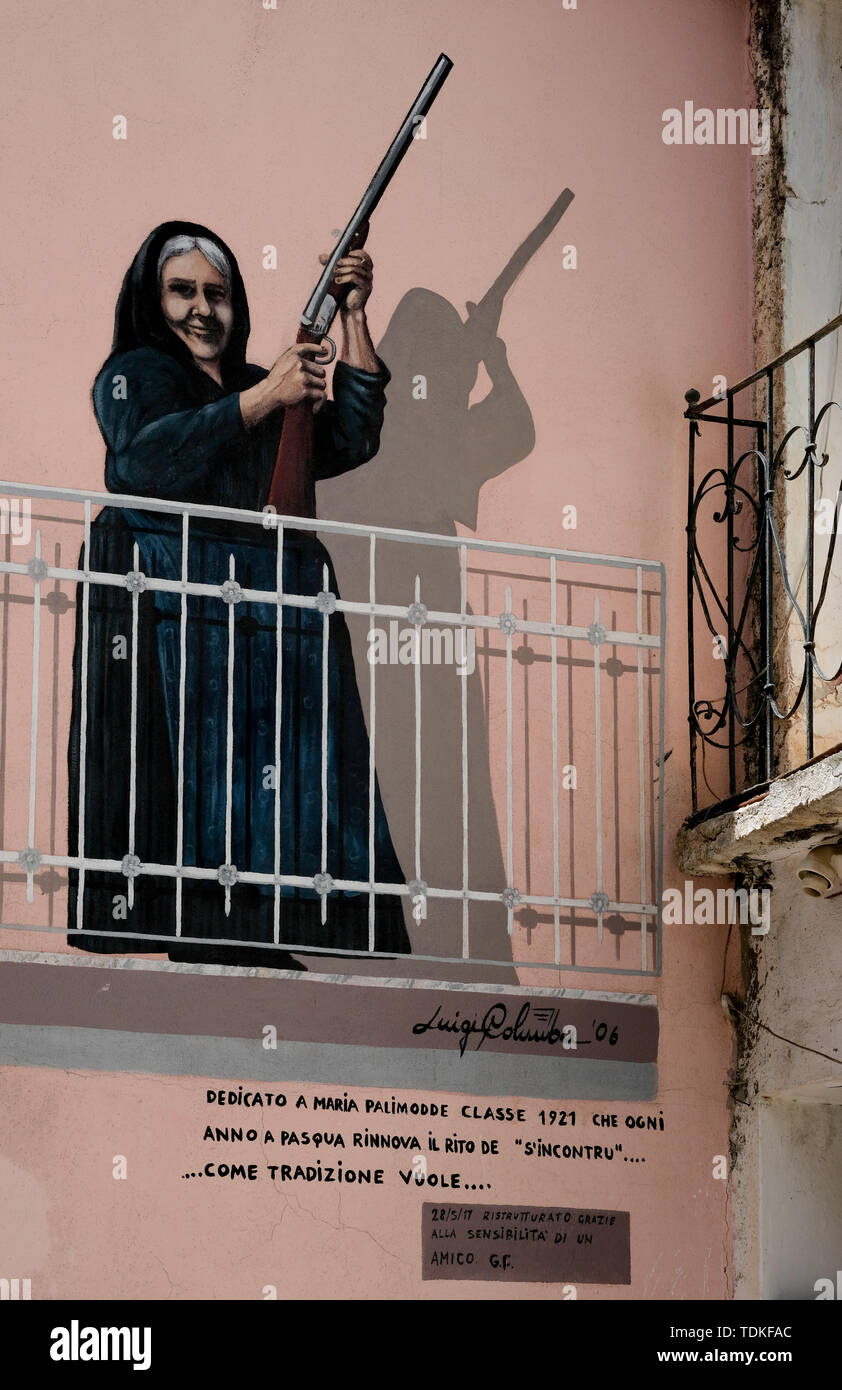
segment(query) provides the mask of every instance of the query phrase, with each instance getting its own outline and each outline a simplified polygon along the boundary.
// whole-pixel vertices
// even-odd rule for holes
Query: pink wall
[[[484,293],[514,248],[567,185],[577,197],[562,223],[507,297],[501,327],[510,363],[533,414],[537,443],[527,458],[484,486],[478,502],[476,535],[665,561],[668,587],[666,885],[682,884],[670,852],[673,832],[689,809],[683,591],[686,434],[681,415],[685,387],[741,375],[751,362],[750,155],[746,149],[665,147],[660,113],[689,99],[708,107],[749,105],[745,4],[728,0],[581,0],[575,12],[554,3],[336,5],[264,11],[258,0],[97,5],[86,0],[11,18],[9,98],[15,141],[3,242],[5,298],[15,333],[4,354],[6,477],[100,489],[103,451],[88,400],[91,382],[108,348],[118,282],[146,231],[169,216],[207,222],[234,247],[245,276],[254,324],[250,359],[267,363],[287,344],[332,229],[343,224],[416,87],[441,49],[454,59],[455,69],[380,211],[369,243],[378,275],[370,315],[376,340],[407,289],[423,285],[460,307]],[[276,1284],[280,1296],[341,1296],[353,1287],[373,1297],[512,1296],[505,1285],[420,1285],[418,1251],[420,1190],[404,1188],[395,1175],[377,1192],[240,1190],[183,1181],[179,1175],[199,1160],[204,1116],[202,1080],[5,1069],[0,1075],[4,1106],[18,1121],[3,1145],[2,1274],[33,1277],[40,1297],[259,1297],[263,1284]],[[724,929],[689,925],[665,930],[658,1104],[579,1103],[579,1112],[664,1113],[666,1129],[639,1142],[645,1165],[528,1166],[513,1149],[492,1164],[498,1200],[631,1209],[632,1287],[580,1290],[580,1297],[724,1297],[724,1184],[711,1178],[713,1156],[727,1152],[726,1072],[731,1040],[718,1003]],[[322,515],[372,521],[361,476],[322,490]],[[579,509],[576,532],[560,530],[559,511],[571,502]],[[636,982],[592,975],[587,988],[637,988]],[[514,1295],[559,1297],[558,1286],[520,1285]],[[129,1182],[111,1179],[112,1154],[129,1157]],[[280,246],[278,272],[260,268],[264,244]],[[579,268],[562,271],[560,249],[575,243]],[[27,690],[21,684],[13,717],[27,728]],[[128,117],[128,140],[112,140],[112,116]],[[496,1138],[495,1127],[473,1124],[459,1132]],[[580,983],[545,971],[532,983]],[[500,817],[499,757],[492,781]]]

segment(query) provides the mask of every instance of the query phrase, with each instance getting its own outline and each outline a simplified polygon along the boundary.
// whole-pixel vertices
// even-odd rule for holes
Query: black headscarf
[[[205,226],[186,221],[170,221],[157,226],[143,242],[125,276],[116,308],[112,353],[143,347],[153,347],[166,352],[188,367],[196,365],[187,345],[168,327],[161,308],[158,261],[163,245],[172,237],[183,235],[209,238],[226,254],[231,270],[231,290],[233,313],[232,331],[220,364],[223,381],[230,389],[235,389],[248,377],[245,370],[246,348],[250,330],[250,319],[244,283],[235,257],[222,239]]]

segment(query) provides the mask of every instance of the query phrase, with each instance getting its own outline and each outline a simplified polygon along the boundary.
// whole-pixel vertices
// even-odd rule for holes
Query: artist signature
[[[500,1001],[491,1005],[480,1020],[476,1018],[461,1018],[458,1009],[452,1018],[441,1015],[441,1006],[437,1006],[430,1020],[413,1024],[412,1032],[416,1035],[432,1030],[458,1034],[460,1055],[464,1055],[472,1037],[477,1036],[476,1048],[477,1052],[488,1039],[499,1039],[522,1044],[546,1043],[574,1050],[577,1046],[575,1027],[558,1024],[559,1010],[551,1008],[534,1008],[527,1002],[522,1003],[514,1021],[509,1023],[509,1010],[506,1004]],[[537,1026],[527,1026],[532,1019]]]

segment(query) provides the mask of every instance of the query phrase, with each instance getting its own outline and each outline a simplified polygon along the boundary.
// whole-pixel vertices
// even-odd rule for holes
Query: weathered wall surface
[[[748,989],[739,1026],[742,1062],[736,1073],[734,1141],[735,1290],[737,1298],[813,1298],[815,1281],[831,1272],[827,1263],[839,1253],[842,1224],[838,1198],[842,1169],[839,1139],[841,1066],[832,1059],[842,1057],[838,982],[842,976],[842,940],[839,933],[839,899],[809,899],[795,876],[804,851],[796,851],[789,859],[776,863],[769,933],[743,942]]]
[[[780,111],[779,136],[758,192],[756,227],[756,335],[759,364],[810,336],[842,311],[842,260],[839,248],[839,228],[842,223],[842,147],[839,112],[842,104],[842,10],[830,0],[789,0],[764,7],[765,22],[756,25],[759,85]],[[825,465],[817,470],[816,499],[820,517],[813,530],[817,595],[832,535],[831,522],[842,474],[842,422],[838,406],[827,412],[818,431],[817,462],[827,455]],[[808,512],[807,477],[804,473],[790,484],[779,480],[778,501],[791,587],[802,607],[806,605]],[[792,426],[803,426],[788,448],[783,465],[794,470],[801,461],[809,418],[809,368],[805,357],[791,364],[779,378],[778,442]],[[816,629],[816,652],[822,671],[832,675],[842,662],[839,619],[842,608],[839,560],[832,564],[823,612]],[[815,363],[815,413],[841,394],[839,336],[837,332],[817,345]],[[842,736],[842,710],[838,688],[819,679],[816,695],[815,752],[834,746]],[[786,732],[785,755],[789,766],[798,766],[806,750],[803,707]],[[793,696],[801,676],[800,644],[804,636],[797,618],[788,625],[788,640],[793,646]]]
[[[838,785],[830,759],[780,782],[763,802],[745,806],[732,823],[740,826],[732,848],[758,861],[772,861],[774,885],[769,933],[742,941],[745,994],[738,1026],[741,1056],[735,1077],[733,1205],[735,1288],[737,1298],[815,1298],[814,1284],[837,1269],[842,1227],[838,1196],[840,1185],[840,1055],[839,994],[842,965],[838,900],[806,897],[795,875],[811,845],[832,842],[841,821],[833,795],[821,809],[815,800]],[[841,311],[842,281],[838,232],[842,210],[842,146],[839,139],[840,64],[842,60],[842,11],[823,0],[784,0],[753,6],[753,53],[759,99],[773,104],[773,157],[758,179],[755,222],[756,366],[808,336]],[[777,504],[791,584],[801,604],[806,592],[807,501],[804,475],[791,484],[780,480]],[[831,672],[841,661],[839,562],[832,569],[824,613],[815,636],[822,669]],[[809,420],[806,359],[786,370],[777,404],[776,434]],[[840,474],[838,409],[831,409],[818,435],[820,455],[829,455],[825,468],[817,471],[817,498],[835,503]],[[838,690],[816,680],[816,753],[835,746],[842,737]],[[816,348],[816,410],[839,393],[838,334]],[[775,635],[777,670],[785,669],[789,646],[796,690],[802,667],[802,631],[797,621],[781,621]],[[804,707],[781,735],[781,767],[796,767],[805,757]],[[817,574],[821,575],[828,549],[830,526],[814,530]],[[800,433],[789,447],[784,466],[798,467],[807,435]],[[756,813],[765,824],[749,846],[745,833]]]

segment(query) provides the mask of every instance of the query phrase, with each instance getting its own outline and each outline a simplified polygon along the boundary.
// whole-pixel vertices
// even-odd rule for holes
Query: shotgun
[[[336,355],[335,345],[327,335],[347,291],[333,282],[336,263],[350,250],[360,249],[365,243],[371,217],[416,134],[417,128],[431,107],[454,63],[442,53],[425,81],[351,218],[338,241],[301,316],[296,342],[317,344],[326,340],[330,348],[330,356],[318,360],[329,363]],[[282,515],[315,517],[315,488],[312,464],[314,425],[312,402],[305,401],[285,410],[280,442],[268,497],[268,505]]]

